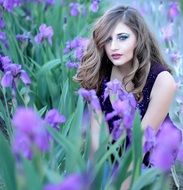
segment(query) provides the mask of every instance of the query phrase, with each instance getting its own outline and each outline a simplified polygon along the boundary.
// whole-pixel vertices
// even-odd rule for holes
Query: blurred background
[[[14,190],[19,189],[74,189],[120,189],[120,185],[124,180],[130,163],[141,158],[142,154],[132,151],[124,155],[124,158],[120,165],[120,171],[114,174],[114,165],[108,163],[107,160],[111,153],[115,153],[116,149],[115,144],[111,146],[110,152],[106,151],[108,137],[106,133],[101,140],[101,147],[90,163],[90,140],[88,128],[89,121],[86,109],[86,103],[77,92],[80,86],[72,80],[80,63],[81,58],[88,42],[94,21],[108,9],[118,5],[128,5],[137,8],[145,19],[149,27],[158,40],[163,54],[172,71],[177,84],[177,90],[175,99],[172,105],[170,115],[176,126],[182,130],[183,124],[183,18],[183,1],[157,0],[118,0],[114,1],[104,0],[81,0],[75,1],[67,0],[0,0],[0,78],[1,82],[0,89],[0,128],[2,132],[0,140],[0,189]],[[144,174],[140,172],[140,164],[135,165],[131,173],[133,177],[131,184],[131,189],[167,189],[163,181],[167,179],[172,189],[182,189],[182,164],[177,160],[169,173],[162,173],[155,169],[150,169]],[[183,153],[179,154],[179,160],[183,160]],[[141,145],[133,146],[133,148],[141,149]],[[141,137],[137,135],[136,140],[140,141]],[[123,137],[118,143],[124,139]]]

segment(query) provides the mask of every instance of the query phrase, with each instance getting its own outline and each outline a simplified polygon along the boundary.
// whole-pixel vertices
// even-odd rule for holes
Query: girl
[[[166,63],[161,53],[158,45],[153,35],[147,26],[143,18],[136,9],[129,7],[119,6],[106,12],[95,24],[93,29],[91,38],[86,51],[82,59],[81,64],[74,79],[81,84],[81,86],[87,89],[95,89],[99,98],[102,110],[106,114],[113,112],[112,104],[114,103],[110,94],[108,98],[104,99],[104,91],[107,82],[117,79],[121,82],[122,88],[129,92],[133,93],[137,101],[137,107],[140,111],[142,128],[145,129],[150,126],[157,132],[162,123],[167,121],[171,122],[168,112],[176,90],[176,84]],[[98,112],[99,122],[96,121],[93,112],[91,119],[91,129],[92,145],[95,152],[98,147],[99,143],[99,138],[100,122],[102,117],[102,113]],[[114,117],[108,121],[109,131],[111,133],[114,127],[114,123],[118,118]],[[144,159],[144,164],[148,166],[149,162],[148,159]]]

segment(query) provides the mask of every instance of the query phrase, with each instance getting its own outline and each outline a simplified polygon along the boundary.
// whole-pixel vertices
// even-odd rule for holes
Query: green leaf
[[[81,128],[82,130],[82,124],[83,112],[84,106],[83,102],[82,97],[79,96],[78,100],[77,105],[73,119],[71,123],[70,129],[69,133],[67,137],[68,139],[74,146],[75,151],[79,152],[81,155],[80,151],[82,143],[82,139],[81,132],[82,134]],[[66,159],[66,167],[68,171],[72,171],[75,166],[74,166],[72,162],[69,162],[67,158]]]
[[[40,70],[38,72],[38,80],[40,76],[41,78],[41,75],[44,75],[52,69],[59,65],[61,62],[61,60],[59,59],[54,59],[56,60],[52,60],[44,64],[42,68],[40,68]]]
[[[45,106],[38,111],[40,116],[44,116],[42,115],[46,112],[47,108],[47,105]]]
[[[15,168],[14,159],[10,149],[10,146],[7,141],[1,133],[0,134],[0,170],[1,176],[5,185],[7,190],[16,190],[17,188],[17,184],[15,174]]]
[[[114,183],[114,187],[115,185],[116,189],[120,189],[120,187],[124,180],[126,179],[128,171],[129,168],[131,163],[132,163],[132,149],[130,146],[130,149],[129,149],[125,152],[124,157],[121,162],[119,168],[119,173],[118,173],[116,177],[115,175]]]
[[[133,161],[133,168],[132,179],[131,183],[138,178],[141,172],[142,156],[142,136],[141,123],[140,116],[138,112],[136,112],[133,128],[132,139],[132,145]]]
[[[25,189],[30,190],[40,190],[42,189],[42,185],[40,177],[38,174],[38,173],[35,168],[32,161],[31,161],[24,159],[23,162],[24,169],[25,175],[26,185]]]
[[[57,143],[59,145],[64,149],[66,155],[67,153],[70,157],[71,158],[67,161],[69,162],[73,164],[73,163],[77,166],[82,169],[84,169],[84,163],[80,153],[75,147],[73,143],[67,138],[60,134],[54,129],[50,127],[47,127],[47,129],[51,135],[52,137]],[[74,154],[74,158],[73,156]]]
[[[95,167],[95,178],[97,178],[97,174],[100,173],[101,168],[102,168],[106,161],[111,155],[112,154],[116,152],[116,150],[119,146],[120,145],[121,145],[125,138],[125,137],[123,134],[114,144],[110,145],[109,149],[107,151],[108,139],[105,139],[107,140],[103,142],[103,145],[102,143],[96,153],[94,162],[96,166]],[[101,151],[103,150],[106,152],[101,156],[99,158],[98,154],[101,155]]]
[[[146,171],[144,171],[141,175],[134,183],[131,190],[143,190],[141,189],[147,186],[151,185],[156,182],[158,176],[159,177],[161,173],[159,170],[158,170],[154,168],[147,168]]]
[[[66,116],[67,116],[67,109],[68,111],[67,107],[68,109],[69,94],[68,92],[69,88],[69,83],[68,79],[67,79],[64,84],[61,96],[60,95],[59,105],[58,107],[60,112]]]
[[[180,6],[182,14],[183,14],[183,0],[180,0]]]

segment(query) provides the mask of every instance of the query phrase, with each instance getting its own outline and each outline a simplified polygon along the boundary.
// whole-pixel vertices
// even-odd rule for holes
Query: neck
[[[125,64],[121,66],[113,66],[116,71],[117,69],[119,73],[120,71],[120,74],[122,77],[123,78],[129,74],[132,70],[132,68],[131,64]]]

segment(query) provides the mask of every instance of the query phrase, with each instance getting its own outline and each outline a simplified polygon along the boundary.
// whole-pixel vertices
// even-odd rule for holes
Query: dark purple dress
[[[149,72],[147,80],[142,92],[143,94],[143,100],[139,103],[137,104],[137,108],[139,109],[141,117],[141,121],[142,120],[146,112],[150,101],[150,97],[151,91],[158,74],[164,71],[168,71],[168,69],[164,66],[160,64],[155,63],[153,64],[152,64]],[[104,100],[104,91],[106,87],[106,83],[110,81],[110,77],[111,73],[110,73],[106,76],[105,76],[103,80],[101,85],[101,89],[99,90],[98,97],[100,102],[101,108],[105,115],[112,112],[113,110],[109,97],[109,96],[107,97],[105,101]],[[119,117],[117,116],[115,116],[110,120],[108,122],[110,134],[112,132],[113,128],[113,123],[114,121],[119,119]],[[149,164],[149,151],[145,156],[143,162],[147,167]],[[126,140],[127,140],[126,144],[128,145],[129,143],[129,139],[127,136]],[[166,119],[170,117],[169,116],[167,113]]]
[[[164,66],[160,64],[155,63],[151,66],[150,70],[147,80],[142,92],[143,94],[143,100],[139,103],[137,104],[137,108],[139,109],[141,117],[141,121],[144,116],[146,112],[150,101],[150,97],[151,91],[157,76],[158,76],[158,74],[164,71],[168,71],[168,69]],[[105,115],[113,111],[113,109],[108,95],[105,101],[104,100],[104,91],[106,87],[106,83],[110,81],[110,77],[111,73],[109,73],[103,80],[101,85],[101,89],[99,91],[98,96],[100,103],[102,111],[106,114]],[[119,118],[117,115],[110,120],[108,121],[109,127],[109,131],[111,132],[113,128],[113,122]],[[168,115],[167,116],[168,118]]]

